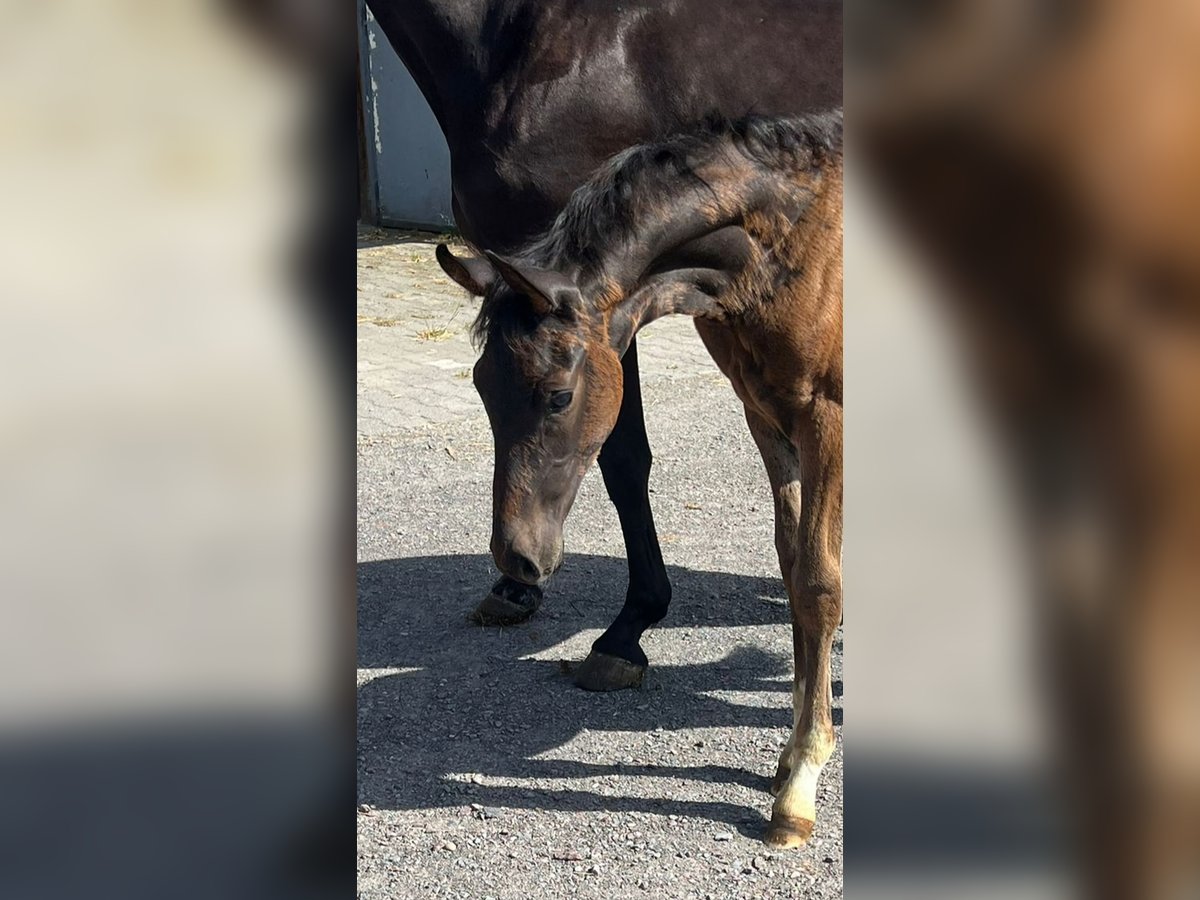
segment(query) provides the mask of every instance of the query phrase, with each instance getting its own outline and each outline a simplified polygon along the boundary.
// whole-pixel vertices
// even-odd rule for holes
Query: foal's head
[[[620,357],[609,341],[608,316],[583,301],[578,285],[567,275],[505,260],[490,253],[486,259],[455,258],[443,245],[438,248],[439,263],[453,279],[473,293],[486,297],[486,307],[494,312],[483,320],[485,346],[474,370],[474,383],[485,405],[495,440],[492,551],[497,567],[510,578],[533,585],[545,580],[561,565],[563,557],[562,528],[583,476],[615,425],[621,402],[623,378]]]
[[[832,230],[811,208],[841,150],[841,111],[826,115],[783,119],[751,117],[737,122],[712,121],[694,132],[629,149],[613,157],[574,193],[549,230],[514,258],[457,258],[443,245],[436,251],[440,265],[452,279],[484,300],[475,331],[485,344],[473,376],[491,423],[496,448],[492,551],[502,573],[532,585],[551,575],[562,562],[562,527],[584,474],[615,425],[621,405],[623,378],[620,357],[640,325],[669,312],[720,317],[719,296],[746,303],[761,286],[738,280],[763,258],[762,243],[771,245],[776,265],[802,270],[807,261],[779,241],[799,222],[811,220],[803,232]]]

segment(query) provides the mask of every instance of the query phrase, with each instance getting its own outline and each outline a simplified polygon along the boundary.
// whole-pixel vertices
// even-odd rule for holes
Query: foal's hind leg
[[[840,404],[819,397],[801,426],[800,459],[804,482],[803,501],[796,553],[790,572],[786,574],[792,615],[797,671],[803,671],[807,687],[796,713],[789,760],[780,762],[786,777],[773,806],[766,842],[774,846],[793,847],[803,845],[811,835],[816,815],[816,789],[821,770],[833,751],[835,738],[832,719],[831,658],[833,638],[841,619],[842,604],[840,556],[842,524],[842,410]]]
[[[785,585],[789,585],[799,543],[802,504],[800,456],[791,440],[769,422],[747,408],[746,419],[764,462],[772,489],[775,519],[775,544]],[[794,647],[795,661],[793,691],[794,718],[792,735],[782,752],[771,787],[771,794],[778,794],[791,772],[791,760],[799,714],[803,707],[805,692],[805,650],[799,632],[794,629]]]

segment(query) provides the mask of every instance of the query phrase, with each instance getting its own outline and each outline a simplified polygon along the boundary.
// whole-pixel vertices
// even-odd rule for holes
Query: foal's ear
[[[446,274],[462,287],[475,296],[483,296],[497,277],[497,271],[487,259],[472,257],[457,258],[449,249],[445,243],[436,245],[435,255],[437,260]]]
[[[581,295],[577,286],[569,277],[561,273],[507,260],[491,251],[485,251],[487,257],[506,283],[517,292],[528,296],[536,313],[543,316],[553,313],[574,313],[580,308]]]

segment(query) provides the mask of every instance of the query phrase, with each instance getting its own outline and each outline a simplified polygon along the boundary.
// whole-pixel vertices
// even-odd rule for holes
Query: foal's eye
[[[547,404],[548,408],[551,412],[558,412],[564,410],[570,403],[573,397],[573,392],[568,390],[560,390],[551,393]]]

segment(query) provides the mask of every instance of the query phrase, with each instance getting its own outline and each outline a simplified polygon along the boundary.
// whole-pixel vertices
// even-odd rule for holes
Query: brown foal
[[[584,475],[616,422],[622,396],[621,356],[640,327],[667,313],[691,315],[706,346],[744,404],[747,422],[766,466],[774,498],[776,547],[790,602],[795,659],[793,732],[781,756],[772,789],[776,797],[766,842],[776,846],[800,846],[812,834],[818,778],[834,747],[830,660],[834,634],[841,620],[842,462],[842,121],[840,111],[815,116],[711,122],[698,132],[623,151],[578,190],[547,234],[512,257],[456,258],[442,245],[437,256],[450,277],[485,300],[475,327],[484,349],[474,375],[494,432],[496,452],[492,552],[503,573],[526,584],[540,584],[562,564],[562,526]],[[641,680],[639,636],[654,621],[619,619],[594,648],[585,665],[604,672],[603,685],[619,684],[622,671]]]

